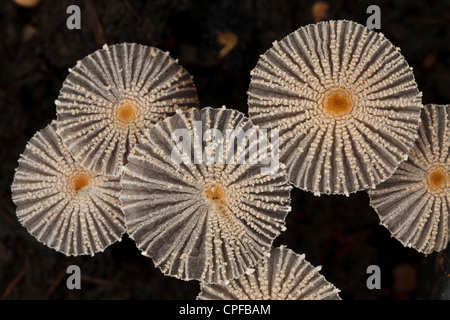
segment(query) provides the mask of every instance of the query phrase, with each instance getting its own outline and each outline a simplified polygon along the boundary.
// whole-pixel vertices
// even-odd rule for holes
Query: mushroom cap
[[[95,174],[77,163],[63,145],[61,140],[56,131],[56,124],[54,120],[50,125],[35,134],[28,143],[19,160],[12,185],[12,199],[17,206],[16,213],[20,223],[39,241],[52,248],[67,255],[92,255],[103,250],[108,246],[120,239],[125,230],[124,216],[119,206],[120,178]]]
[[[37,6],[39,4],[40,0],[11,0],[15,3],[20,6],[27,8],[31,8]]]
[[[375,210],[380,218],[381,224],[387,228],[395,238],[405,246],[414,248],[418,251],[426,254],[436,251],[441,251],[445,249],[448,243],[450,234],[450,162],[449,154],[450,144],[450,105],[438,105],[430,104],[425,106],[421,116],[422,122],[419,129],[419,136],[406,161],[402,163],[392,177],[368,192],[370,199],[370,204]]]
[[[250,135],[239,140],[225,134],[227,129],[248,132],[252,130],[261,137],[266,133],[254,127],[250,120],[241,113],[230,109],[215,109],[207,107],[201,110],[191,109],[160,122],[146,132],[146,138],[137,143],[128,158],[121,181],[122,189],[120,197],[125,215],[128,233],[145,256],[149,256],[164,274],[186,280],[198,280],[208,283],[220,283],[240,276],[259,261],[269,252],[273,239],[285,230],[285,218],[290,209],[290,187],[284,165],[275,166],[269,174],[261,173],[268,165],[260,161],[253,163],[249,157],[265,157],[266,150],[261,146],[252,154]],[[176,147],[173,137],[180,130],[192,137],[185,145],[193,147],[184,154],[191,160],[180,162],[174,161],[173,152]],[[205,138],[211,131],[223,133],[223,139],[219,137],[197,144],[197,136]],[[208,162],[201,156],[215,151],[218,156],[214,162]],[[226,147],[232,140],[237,146],[233,152]],[[222,143],[222,151],[215,147]],[[222,155],[227,161],[220,162]],[[268,142],[267,149],[273,146]],[[197,160],[193,154],[200,156]]]
[[[174,114],[176,109],[186,109],[190,107],[198,107],[198,100],[192,76],[165,52],[155,48],[137,44],[122,43],[98,50],[77,62],[64,82],[57,101],[58,131],[68,149],[79,162],[87,168],[98,173],[120,176],[121,167],[126,163],[126,158],[133,145],[146,129],[166,117]]]
[[[346,194],[373,187],[391,176],[413,146],[417,133],[422,106],[421,99],[412,71],[398,49],[391,44],[383,35],[354,22],[342,20],[321,22],[300,28],[278,42],[274,42],[273,47],[263,54],[253,71],[248,94],[249,115],[253,123],[265,128],[280,128],[280,159],[287,167],[290,182],[301,189],[320,194]]]
[[[326,280],[324,276],[320,274],[321,267],[314,267],[306,260],[304,254],[300,255],[282,246],[277,248],[272,248],[269,258],[266,258],[257,265],[253,272],[244,275],[237,279],[231,281],[227,284],[209,284],[201,283],[201,291],[197,298],[199,300],[341,300],[339,294],[340,290]]]

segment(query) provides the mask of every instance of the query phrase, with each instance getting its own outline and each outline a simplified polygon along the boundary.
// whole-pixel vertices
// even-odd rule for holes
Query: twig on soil
[[[5,300],[9,296],[12,291],[20,281],[23,277],[25,273],[26,269],[25,266],[19,273],[10,283],[3,293],[1,297],[1,300]]]

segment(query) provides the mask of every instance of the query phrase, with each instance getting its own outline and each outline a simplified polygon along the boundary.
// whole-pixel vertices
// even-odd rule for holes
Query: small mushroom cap
[[[419,136],[406,161],[401,164],[393,176],[373,189],[368,191],[370,198],[370,204],[376,211],[383,225],[391,232],[392,236],[399,240],[404,246],[411,247],[422,253],[428,254],[434,251],[441,251],[445,249],[448,243],[450,234],[450,160],[449,156],[450,142],[450,104],[445,106],[430,104],[424,108],[421,116],[422,122],[419,129]]]
[[[327,21],[302,27],[278,42],[262,56],[253,71],[248,94],[249,115],[253,123],[264,128],[280,128],[280,159],[287,167],[290,182],[302,189],[317,194],[346,194],[373,187],[391,176],[413,146],[417,132],[422,106],[421,97],[411,69],[399,51],[382,35],[354,22],[344,21]]]
[[[18,5],[23,7],[30,8],[37,6],[39,4],[41,0],[11,0]]]
[[[269,258],[262,260],[255,268],[239,278],[231,281],[227,284],[209,284],[201,283],[201,291],[197,298],[199,300],[341,300],[339,294],[340,290],[326,280],[324,276],[320,274],[321,267],[315,267],[305,260],[305,254],[300,255],[295,253],[291,250],[284,247],[272,248]]]
[[[50,125],[35,134],[29,142],[19,160],[12,186],[12,199],[17,206],[16,213],[20,222],[37,240],[54,249],[67,255],[92,255],[103,250],[111,244],[119,240],[125,231],[124,215],[121,210],[119,201],[120,183],[119,178],[95,174],[78,164],[64,146],[56,131],[56,124],[54,120]]]
[[[252,129],[261,134],[243,114],[234,110],[205,108],[200,111],[193,109],[175,115],[157,124],[146,132],[147,139],[138,142],[130,155],[121,180],[122,190],[120,197],[125,215],[128,232],[144,255],[151,257],[156,265],[167,275],[186,280],[198,280],[209,283],[219,283],[238,277],[264,257],[270,249],[273,239],[284,230],[285,218],[290,209],[290,190],[284,166],[280,165],[269,174],[261,174],[261,169],[267,165],[261,162],[251,164],[250,157],[263,157],[266,150],[261,147],[252,155],[248,146],[250,138],[243,138],[242,143],[237,143],[233,159],[231,150],[225,147],[221,150],[215,147],[220,144],[226,147],[233,138],[228,139],[225,133],[227,129],[247,131]],[[172,153],[177,143],[172,138],[177,130],[183,130],[192,138],[187,144],[192,149],[186,153],[191,161],[175,162]],[[196,133],[205,139],[208,129],[223,133],[223,139],[218,137],[196,146]],[[231,161],[208,163],[201,156],[210,153]],[[240,163],[236,159],[246,159]]]
[[[198,100],[192,77],[167,53],[155,48],[136,44],[122,43],[101,49],[89,55],[77,63],[64,82],[57,101],[58,131],[68,149],[81,164],[93,171],[99,173],[120,176],[120,169],[126,162],[127,155],[143,131],[164,118],[173,115],[176,109],[186,109],[190,107],[198,107]]]

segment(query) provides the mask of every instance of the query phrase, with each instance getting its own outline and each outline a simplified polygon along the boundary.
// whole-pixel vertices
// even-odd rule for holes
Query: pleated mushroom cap
[[[398,49],[391,44],[383,35],[354,22],[344,20],[322,22],[302,27],[278,42],[261,57],[252,73],[248,95],[249,115],[253,123],[265,128],[280,128],[280,161],[286,164],[290,182],[301,189],[310,191],[316,194],[347,194],[372,187],[389,178],[412,147],[417,134],[421,107],[421,94],[418,90],[412,71]]]
[[[237,279],[230,281],[226,284],[207,284],[201,283],[201,291],[197,298],[199,300],[341,300],[339,294],[340,290],[326,280],[324,276],[320,274],[321,267],[313,267],[309,262],[305,260],[305,254],[299,255],[291,250],[283,247],[272,248],[270,257],[265,259],[256,266],[252,273],[246,274]]]
[[[198,100],[192,77],[166,53],[156,48],[135,44],[124,43],[102,48],[78,62],[64,82],[57,101],[58,131],[68,149],[81,164],[94,172],[119,176],[121,167],[126,163],[126,157],[139,136],[156,122],[174,114],[176,109],[186,109],[190,107],[198,107]]]
[[[52,248],[67,255],[92,255],[103,250],[110,245],[120,239],[125,230],[124,216],[121,210],[119,201],[120,185],[119,178],[95,174],[77,163],[65,148],[56,132],[56,125],[54,120],[50,125],[35,134],[29,142],[19,160],[12,186],[12,199],[17,206],[16,213],[20,223],[39,241]]]
[[[448,243],[450,234],[450,160],[449,156],[450,142],[450,105],[443,106],[430,104],[426,106],[422,113],[422,122],[419,129],[419,135],[414,147],[410,153],[408,160],[402,163],[392,177],[368,192],[370,197],[370,204],[376,211],[383,225],[391,232],[392,236],[399,240],[404,246],[411,247],[422,253],[428,254],[434,251],[441,251],[445,249]]]
[[[245,133],[252,129],[257,134],[262,134],[243,114],[234,110],[205,108],[200,111],[193,109],[180,113],[157,124],[146,132],[147,139],[137,143],[130,155],[121,180],[122,190],[120,197],[125,215],[128,233],[143,254],[152,258],[155,264],[167,275],[186,280],[198,280],[209,283],[219,283],[238,277],[252,267],[269,252],[273,239],[285,229],[285,218],[290,209],[290,190],[284,165],[273,166],[267,173],[261,170],[270,166],[262,161],[254,163],[253,159],[267,159],[265,148],[260,146],[253,152],[251,136],[243,137],[240,143],[231,135],[227,136],[226,130],[241,130]],[[173,141],[174,135],[181,132],[188,135],[183,138],[186,150],[177,161],[173,151],[183,142]],[[236,147],[234,151],[226,147],[231,140]],[[218,158],[211,162],[203,155],[211,155]],[[203,138],[202,145],[195,144]],[[269,141],[267,149],[272,148]]]

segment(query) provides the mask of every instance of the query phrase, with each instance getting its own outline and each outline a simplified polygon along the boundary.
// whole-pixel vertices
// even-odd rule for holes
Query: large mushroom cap
[[[336,287],[327,281],[324,276],[319,273],[321,267],[313,267],[309,262],[305,260],[305,254],[299,255],[290,250],[283,247],[272,248],[270,257],[265,259],[256,266],[253,272],[242,276],[225,284],[201,284],[201,291],[197,298],[200,300],[340,300],[339,291]]]
[[[422,120],[419,130],[419,136],[406,161],[402,163],[392,177],[379,185],[374,190],[369,190],[370,204],[376,211],[383,225],[390,231],[392,235],[404,245],[415,249],[426,254],[436,251],[441,251],[445,249],[448,243],[450,235],[450,160],[449,156],[450,144],[450,105],[443,106],[430,104],[426,106],[421,116]]]
[[[191,75],[166,53],[156,48],[135,44],[124,43],[102,48],[78,62],[64,82],[57,101],[58,131],[68,149],[80,163],[95,172],[120,176],[120,168],[126,163],[126,157],[139,136],[148,128],[158,121],[174,114],[176,109],[185,109],[198,106],[196,90]]]
[[[421,107],[421,98],[411,69],[399,51],[382,35],[352,21],[327,21],[302,27],[278,42],[262,56],[253,71],[248,94],[249,116],[254,123],[262,127],[280,129],[280,160],[287,165],[290,182],[299,188],[319,194],[347,194],[374,186],[391,176],[410,150],[416,138]]]
[[[12,198],[17,207],[16,213],[21,224],[38,240],[48,246],[67,255],[79,255],[92,254],[102,251],[111,244],[119,240],[125,231],[124,215],[121,211],[119,201],[120,183],[119,178],[95,174],[77,163],[63,145],[61,140],[56,133],[56,124],[53,122],[44,129],[35,134],[28,144],[19,161],[12,186]]]
[[[144,255],[151,257],[155,263],[165,274],[186,280],[194,279],[209,283],[220,283],[240,276],[265,256],[269,251],[273,240],[284,228],[284,220],[290,208],[290,190],[284,165],[274,166],[268,175],[263,169],[270,165],[253,159],[265,159],[266,149],[260,145],[255,151],[252,147],[251,135],[243,136],[241,141],[231,134],[227,136],[226,132],[253,132],[261,138],[266,134],[253,126],[249,119],[236,110],[204,108],[200,111],[193,109],[178,114],[157,124],[147,131],[146,138],[137,143],[130,155],[121,180],[122,188],[121,197],[128,232]],[[181,144],[185,143],[186,153],[173,157]],[[216,159],[210,162],[204,155],[213,155]],[[186,134],[180,143],[177,137],[180,133]],[[230,141],[235,147],[233,152],[228,147]],[[268,150],[271,145],[268,140]]]

